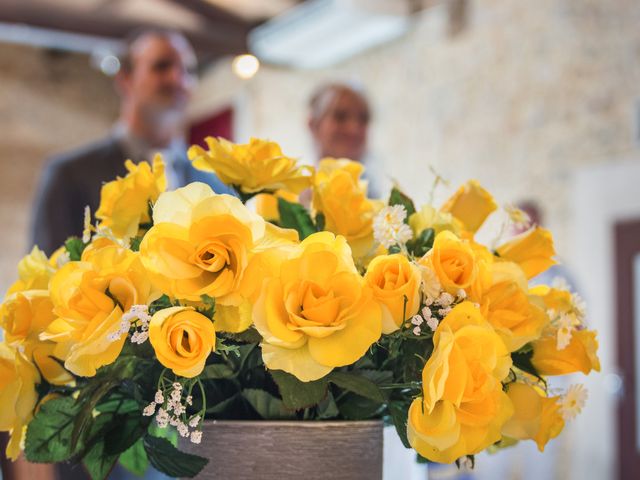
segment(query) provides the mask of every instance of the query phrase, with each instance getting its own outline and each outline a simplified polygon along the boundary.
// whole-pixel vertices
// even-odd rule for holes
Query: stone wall
[[[26,251],[31,202],[44,160],[50,155],[68,150],[100,136],[109,129],[117,114],[117,97],[111,86],[110,80],[90,66],[88,57],[84,55],[66,54],[13,45],[0,44],[0,224],[3,228],[0,243],[0,291],[4,292],[17,275],[16,263]]]

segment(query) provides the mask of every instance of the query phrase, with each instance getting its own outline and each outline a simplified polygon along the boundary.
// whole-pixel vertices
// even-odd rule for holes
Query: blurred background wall
[[[251,80],[241,80],[231,72],[231,57],[220,54],[203,68],[199,87],[189,109],[194,123],[231,109],[235,141],[246,141],[250,136],[267,137],[280,143],[287,154],[309,160],[314,156],[307,128],[307,102],[312,91],[324,81],[343,80],[360,84],[369,96],[373,109],[370,152],[383,163],[385,172],[419,203],[427,200],[433,178],[430,167],[451,182],[451,188],[469,178],[477,178],[502,203],[533,199],[542,206],[545,225],[553,231],[559,258],[566,262],[590,307],[590,325],[599,330],[602,372],[586,380],[591,397],[586,409],[560,438],[553,470],[559,478],[615,478],[619,461],[617,398],[623,393],[617,346],[614,225],[621,220],[640,219],[640,105],[640,3],[633,0],[535,0],[424,1],[411,17],[409,31],[398,39],[328,67],[307,70],[264,64]],[[30,202],[45,157],[104,135],[116,118],[118,102],[110,79],[90,65],[88,55],[0,42],[0,288],[4,291],[15,277],[15,263],[25,253]],[[501,469],[510,478],[526,478],[526,458]],[[436,197],[442,199],[451,191],[443,188]],[[626,377],[627,393],[634,380]],[[494,469],[485,478],[496,478]]]

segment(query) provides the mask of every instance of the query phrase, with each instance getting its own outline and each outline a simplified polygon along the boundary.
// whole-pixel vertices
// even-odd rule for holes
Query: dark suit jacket
[[[54,158],[48,162],[42,175],[39,188],[36,194],[32,216],[31,239],[30,245],[37,245],[49,255],[63,244],[69,236],[82,236],[84,209],[88,204],[94,214],[99,205],[101,188],[104,183],[126,174],[124,162],[129,157],[115,137],[107,138],[74,151]],[[181,161],[177,162],[176,168],[183,184],[199,181],[209,184],[216,193],[226,193],[235,194],[232,189],[226,186],[214,175],[194,169],[186,157]]]

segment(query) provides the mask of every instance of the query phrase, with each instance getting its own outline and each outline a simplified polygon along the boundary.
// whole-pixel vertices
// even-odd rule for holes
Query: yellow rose
[[[434,336],[434,351],[423,369],[422,380],[423,397],[414,400],[409,410],[407,430],[409,442],[414,449],[427,459],[442,463],[450,463],[463,456],[477,453],[501,439],[501,428],[513,412],[513,406],[502,389],[501,380],[507,376],[511,365],[511,358],[503,342],[477,309],[469,302],[463,302],[455,307],[439,325]]]
[[[224,308],[230,308],[235,311],[248,300],[259,287],[259,276],[250,273],[258,262],[260,255],[267,250],[296,242],[297,234],[291,230],[283,230],[265,222],[260,216],[250,211],[235,196],[214,194],[209,186],[201,183],[192,183],[186,187],[162,194],[155,205],[153,213],[154,225],[146,234],[140,246],[141,259],[154,285],[163,292],[172,297],[192,301],[199,301],[202,295],[207,295],[216,299],[216,314],[230,318]],[[227,325],[223,328],[217,326],[217,330],[240,331],[248,327],[247,322],[243,321],[236,325]]]
[[[503,340],[508,349],[512,352],[517,350],[529,342],[539,338],[549,319],[543,310],[532,303],[526,293],[513,281],[503,281],[495,284],[483,295],[481,305],[486,318]]]
[[[96,219],[100,220],[100,226],[109,228],[114,235],[119,238],[131,238],[137,235],[140,224],[150,223],[149,207],[165,189],[167,185],[162,158],[158,153],[153,160],[152,167],[146,162],[141,162],[137,165],[128,159],[124,164],[129,173],[123,178],[118,178],[103,185],[101,192],[100,206],[95,214]]]
[[[382,312],[382,332],[388,334],[398,329],[406,319],[410,318],[418,312],[420,305],[420,294],[421,272],[418,267],[401,254],[392,254],[375,257],[368,266],[365,276],[366,283],[371,287],[374,299],[380,304]]]
[[[201,373],[208,357],[215,349],[216,338],[213,324],[211,320],[190,307],[171,307],[159,311],[154,314],[149,324],[149,339],[158,359],[161,364],[170,369],[177,375],[190,378],[197,376]]]
[[[47,341],[40,341],[39,336],[51,323],[55,318],[53,311],[53,305],[49,297],[49,292],[45,290],[31,290],[17,293],[7,297],[0,308],[0,326],[5,332],[5,341],[13,347],[22,349],[26,358],[32,360],[49,383],[61,385],[71,382],[74,378],[52,357],[55,343]]]
[[[222,138],[215,139],[208,136],[205,140],[208,146],[208,151],[196,145],[191,147],[188,152],[189,159],[193,162],[193,167],[204,171],[215,172],[224,183],[238,188],[245,193],[255,193],[265,190],[269,191],[284,190],[298,194],[310,186],[313,168],[308,166],[298,166],[297,161],[283,154],[278,144],[273,142],[252,138],[248,144],[234,144]]]
[[[459,289],[466,289],[470,287],[476,279],[478,272],[474,252],[468,241],[459,238],[451,232],[447,231],[443,231],[436,236],[433,247],[423,258],[419,260],[419,263],[433,269],[437,276],[442,288],[451,294],[456,295]]]
[[[474,256],[474,261],[476,268],[476,276],[470,286],[465,289],[468,295],[468,299],[475,302],[479,302],[484,294],[496,280],[495,279],[496,264],[494,255],[483,245],[476,242],[472,239],[466,240],[472,249]]]
[[[31,420],[37,400],[37,394],[35,386],[41,380],[36,368],[17,350],[11,348],[4,343],[0,341],[0,431],[10,431],[12,436],[6,450],[7,457],[16,460],[20,453],[20,445],[23,434],[23,427]]]
[[[570,342],[564,349],[558,351],[556,335],[546,335],[533,343],[533,354],[531,361],[539,374],[546,375],[562,375],[580,371],[586,375],[592,370],[600,371],[600,362],[597,354],[598,344],[595,331],[589,330],[579,330],[573,332]]]
[[[119,330],[123,311],[127,311],[134,305],[150,303],[155,295],[137,254],[114,243],[101,239],[98,247],[87,247],[83,253],[81,261],[67,263],[53,277],[50,284],[50,292],[56,318],[41,336],[42,340],[51,340],[57,343],[54,354],[65,361],[65,367],[76,375],[85,376],[94,376],[97,368],[111,363],[118,357],[126,338],[126,334],[116,341],[109,340],[109,335]]]
[[[299,196],[296,194],[282,190],[279,190],[273,194],[265,193],[256,195],[255,199],[256,201],[256,212],[266,220],[278,222],[280,219],[278,204],[278,198],[282,198],[292,203],[299,203]]]
[[[490,193],[485,190],[477,181],[471,180],[459,188],[451,198],[442,206],[441,211],[445,213],[450,213],[463,224],[464,227],[468,232],[475,233],[485,221],[485,219],[498,207]]]
[[[18,269],[19,279],[11,286],[7,292],[9,294],[27,290],[47,290],[49,281],[55,270],[54,266],[50,262],[45,253],[35,245],[29,254],[22,258],[18,264]]]
[[[536,443],[541,453],[549,440],[558,436],[564,427],[564,421],[560,412],[559,396],[548,397],[532,386],[522,383],[509,383],[507,393],[514,407],[514,415],[502,426],[502,434],[508,437],[520,440],[533,439]]]
[[[425,205],[418,211],[409,216],[408,222],[414,233],[414,236],[419,236],[422,231],[428,228],[434,229],[435,234],[445,231],[451,231],[457,235],[461,235],[462,225],[460,221],[454,218],[452,214],[446,212],[438,211],[430,205]]]
[[[543,272],[556,263],[552,258],[555,254],[552,236],[549,231],[540,227],[533,227],[533,228],[515,237],[497,248],[497,253],[502,258],[517,263],[523,270],[529,279]]]
[[[358,179],[363,170],[362,164],[344,159],[337,160],[328,158],[321,161],[314,180],[313,203],[314,210],[323,214],[325,218],[325,230],[344,236],[347,240],[353,252],[354,257],[359,258],[366,256],[373,247],[373,217],[383,206],[382,202],[369,200],[366,194],[366,183]]]
[[[260,295],[253,309],[254,324],[264,340],[261,345],[264,363],[270,370],[283,370],[306,382],[318,379],[328,374],[333,368],[351,364],[360,358],[381,335],[381,313],[379,307],[372,297],[372,292],[357,272],[348,246],[344,238],[327,232],[319,232],[309,236],[282,261],[279,269],[274,268],[270,277],[264,281]]]
[[[533,286],[529,291],[530,295],[540,298],[547,309],[553,310],[558,313],[567,312],[571,311],[574,307],[572,300],[572,296],[570,291],[557,289],[544,285]]]

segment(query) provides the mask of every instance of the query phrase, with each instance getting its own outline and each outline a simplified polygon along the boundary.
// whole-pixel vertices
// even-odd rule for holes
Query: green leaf
[[[325,228],[326,222],[326,218],[324,214],[322,213],[317,213],[315,219],[316,224],[316,228],[318,232],[323,231]]]
[[[353,393],[346,393],[337,401],[338,409],[343,417],[350,420],[363,420],[375,417],[379,415],[384,406],[382,403],[364,397]]]
[[[403,402],[390,402],[388,406],[389,413],[394,426],[399,437],[403,444],[407,448],[411,448],[407,436],[407,422],[409,407],[411,405]]]
[[[105,449],[106,439],[96,443],[84,457],[82,462],[93,480],[101,480],[105,479],[113,468],[118,458],[118,454],[108,454]]]
[[[511,356],[513,362],[513,366],[518,368],[523,371],[531,374],[544,381],[531,362],[531,358],[533,354],[533,350],[532,349],[528,351],[523,351],[513,352]]]
[[[205,308],[198,309],[199,313],[201,313],[206,316],[210,319],[213,319],[215,312],[215,308],[216,302],[215,298],[211,297],[205,294],[201,296],[201,301],[205,304]]]
[[[282,401],[263,390],[257,389],[244,389],[242,393],[243,396],[260,416],[266,420],[288,419],[295,418],[295,414],[291,409],[287,409]]]
[[[83,252],[86,245],[83,242],[80,238],[76,237],[69,237],[65,242],[65,248],[69,255],[70,261],[80,261]]]
[[[238,394],[234,394],[234,395],[206,408],[206,414],[216,414],[218,415],[222,413],[230,406],[234,403],[238,396]]]
[[[353,373],[334,371],[329,374],[326,378],[332,383],[343,389],[354,393],[379,403],[383,403],[386,399],[376,384],[363,376]]]
[[[331,392],[328,392],[326,396],[318,405],[317,410],[318,414],[317,418],[322,420],[335,418],[339,416],[340,412],[333,396]]]
[[[418,237],[414,239],[407,242],[407,247],[410,252],[417,257],[421,257],[424,255],[432,248],[435,237],[435,230],[432,228],[427,228],[422,231]]]
[[[172,445],[167,439],[156,437],[149,435],[145,435],[143,442],[144,448],[149,461],[153,467],[171,477],[187,477],[191,478],[198,474],[208,463],[208,459],[195,455],[189,454],[182,452]]]
[[[52,463],[65,461],[74,455],[75,451],[71,447],[71,438],[75,417],[78,412],[78,408],[73,397],[64,397],[51,400],[43,404],[28,426],[25,444],[25,454],[28,461],[39,463]]]
[[[278,197],[278,207],[280,218],[280,225],[285,228],[295,229],[299,234],[301,240],[316,232],[316,228],[307,210],[301,205],[296,203],[292,203]]]
[[[400,205],[404,206],[407,212],[407,216],[404,223],[408,223],[408,219],[416,210],[412,200],[408,196],[402,193],[398,188],[394,187],[391,191],[388,204],[391,206],[396,205]]]
[[[328,382],[324,379],[308,382],[303,382],[299,380],[294,376],[281,370],[274,370],[269,372],[277,385],[285,407],[297,410],[318,404],[326,395],[328,386]]]
[[[138,252],[139,250],[140,245],[143,239],[143,236],[136,236],[131,239],[130,244],[130,249],[134,252]]]
[[[162,296],[150,304],[149,309],[149,314],[152,315],[158,311],[173,306],[173,305],[169,297],[164,293]]]
[[[213,364],[205,367],[203,371],[199,377],[201,380],[220,379],[229,378],[233,376],[234,372],[228,365],[224,364]]]
[[[138,476],[142,476],[148,468],[149,462],[144,447],[143,438],[140,438],[136,443],[123,453],[120,456],[119,461],[124,468]]]
[[[101,382],[97,381],[91,383],[79,395],[77,402],[80,407],[76,416],[71,438],[71,444],[72,448],[76,448],[76,446],[84,441],[86,436],[90,431],[94,419],[93,412],[97,405],[107,394],[112,389],[118,385],[118,380],[106,374],[106,379]]]

